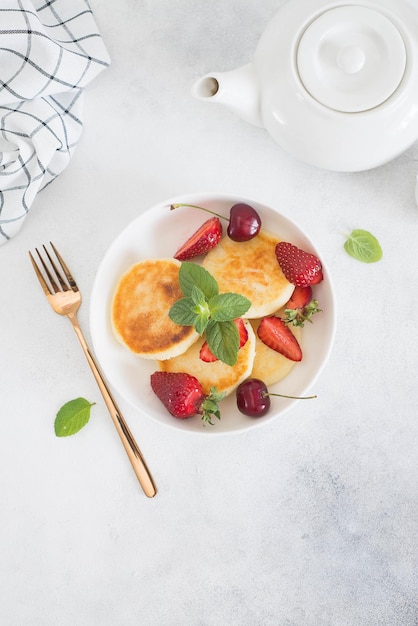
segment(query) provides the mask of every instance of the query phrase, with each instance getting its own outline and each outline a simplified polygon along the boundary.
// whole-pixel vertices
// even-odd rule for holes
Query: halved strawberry
[[[289,300],[285,306],[286,309],[302,309],[311,302],[313,294],[312,288],[310,286],[304,287],[296,286]]]
[[[189,259],[207,252],[218,244],[222,236],[222,225],[220,219],[217,217],[212,217],[202,224],[202,225],[177,251],[174,256],[175,259],[182,261]]]
[[[202,415],[202,421],[212,424],[211,418],[214,416],[220,419],[220,412],[217,402],[221,400],[224,394],[220,394],[213,387],[210,394],[205,394],[199,381],[196,377],[184,372],[172,372],[156,371],[151,376],[151,386],[154,392],[172,416],[181,419],[186,419],[198,414]]]
[[[276,351],[293,361],[302,361],[302,350],[296,338],[286,324],[280,317],[273,316],[269,316],[262,319],[258,327],[257,332],[259,339],[270,348]]]
[[[208,345],[207,341],[205,341],[202,345],[199,354],[200,359],[203,361],[208,363],[217,361],[218,359],[211,351]]]
[[[276,246],[275,251],[278,262],[287,280],[297,286],[304,287],[317,284],[323,280],[322,266],[320,260],[314,255],[303,250],[288,242],[280,241]]]
[[[245,326],[244,322],[242,318],[238,318],[233,321],[237,327],[239,336],[239,348],[242,348],[248,340],[248,332]],[[214,362],[218,360],[218,359],[211,351],[206,340],[201,347],[199,355],[201,360],[205,362]]]
[[[291,297],[285,306],[285,316],[284,320],[287,325],[291,324],[294,326],[298,326],[303,327],[305,322],[308,321],[312,323],[311,317],[322,310],[318,307],[318,301],[313,299],[312,298],[313,292],[311,287],[302,287],[296,286]]]

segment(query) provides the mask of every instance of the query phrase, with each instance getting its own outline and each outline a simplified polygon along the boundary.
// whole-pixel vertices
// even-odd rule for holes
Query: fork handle
[[[115,401],[107,385],[92,353],[87,343],[78,323],[77,317],[75,315],[68,316],[76,333],[89,364],[103,397],[112,419],[135,473],[144,492],[147,497],[151,498],[155,496],[157,492],[154,482],[139,448]]]

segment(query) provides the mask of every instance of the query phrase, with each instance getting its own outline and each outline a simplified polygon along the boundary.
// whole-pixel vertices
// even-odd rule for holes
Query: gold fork
[[[49,266],[43,259],[37,248],[35,249],[43,269],[49,281],[49,286],[30,251],[29,254],[33,267],[48,301],[55,312],[69,319],[76,333],[111,416],[114,424],[127,453],[140,484],[146,496],[151,498],[156,495],[157,491],[150,473],[139,448],[115,402],[80,328],[77,318],[77,313],[82,301],[81,294],[70,271],[54,245],[50,242],[51,247],[62,271],[59,270],[56,261],[55,262],[45,246],[43,248],[49,262]]]

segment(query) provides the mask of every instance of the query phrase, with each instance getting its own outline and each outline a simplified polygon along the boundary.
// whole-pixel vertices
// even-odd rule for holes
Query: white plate
[[[323,312],[316,314],[313,324],[304,324],[302,343],[304,356],[302,362],[297,364],[286,378],[271,387],[271,391],[296,396],[306,395],[319,375],[329,356],[335,333],[335,307],[332,283],[329,271],[320,253],[308,237],[296,224],[273,209],[250,199],[230,195],[207,193],[181,196],[167,200],[142,214],[136,219],[120,234],[109,248],[98,269],[91,297],[90,316],[90,326],[94,350],[104,373],[111,386],[142,415],[147,416],[161,423],[186,431],[209,435],[242,431],[267,423],[288,411],[298,400],[273,398],[270,412],[262,418],[252,418],[242,415],[236,408],[235,393],[221,402],[221,420],[214,425],[203,427],[199,415],[183,421],[170,416],[150,388],[150,374],[158,369],[155,362],[136,357],[117,341],[112,331],[110,317],[111,302],[115,288],[122,274],[132,265],[140,260],[151,257],[171,257],[181,245],[210,215],[185,206],[170,212],[170,204],[184,203],[207,207],[227,217],[231,206],[238,202],[244,202],[254,207],[261,216],[263,228],[318,256],[323,264],[325,279],[315,287],[315,295]]]

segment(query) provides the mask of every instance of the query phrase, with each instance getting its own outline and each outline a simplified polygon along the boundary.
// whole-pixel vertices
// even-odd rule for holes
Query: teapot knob
[[[359,5],[347,5],[328,9],[311,22],[302,34],[297,50],[297,70],[302,83],[306,90],[314,100],[331,110],[347,113],[355,113],[369,110],[379,106],[395,93],[404,77],[407,61],[405,44],[401,33],[393,21],[378,10]]]
[[[366,56],[362,48],[354,45],[352,46],[344,46],[339,52],[337,56],[337,64],[340,69],[347,74],[354,74],[361,71],[366,61]]]

